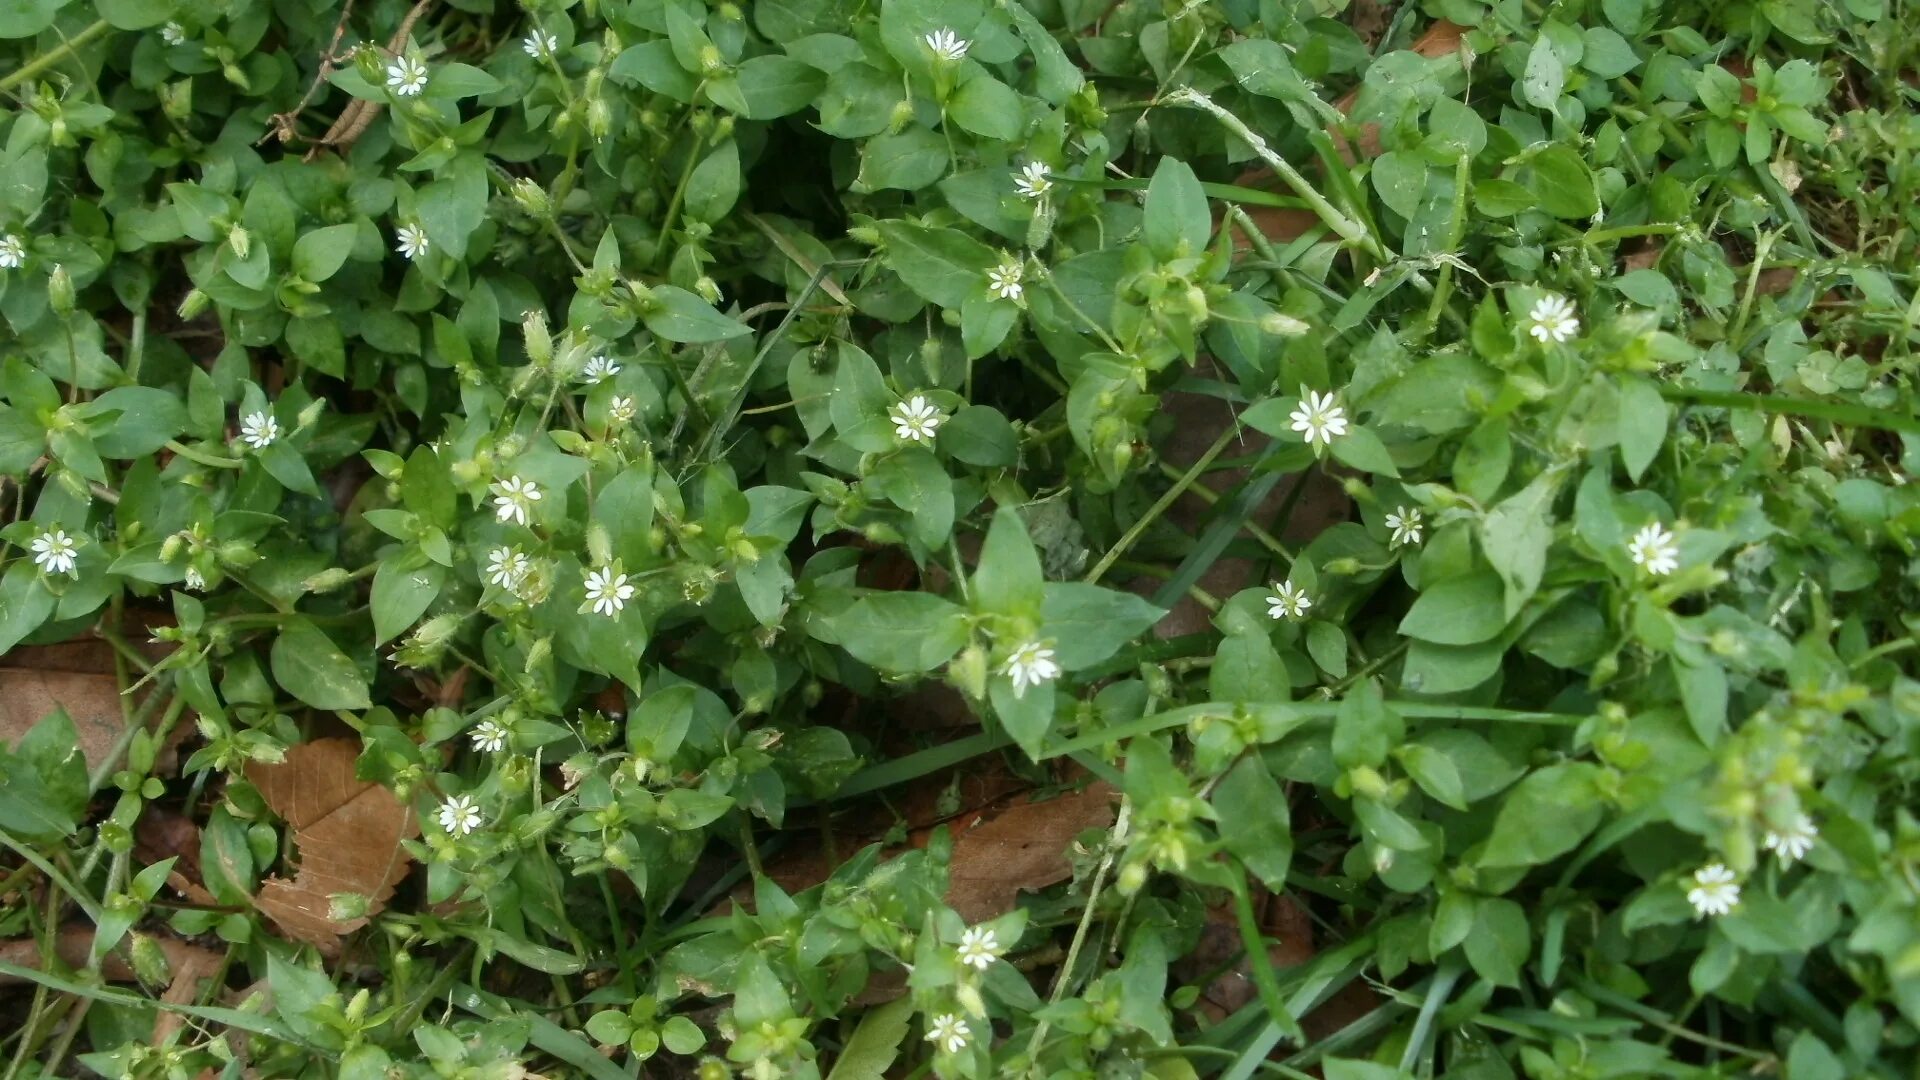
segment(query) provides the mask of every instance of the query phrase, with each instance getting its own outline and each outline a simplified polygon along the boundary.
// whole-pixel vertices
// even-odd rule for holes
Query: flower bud
[[[316,399],[301,409],[295,418],[295,431],[307,428],[316,423],[327,407],[325,399]]]
[[[189,290],[178,307],[177,312],[179,318],[184,321],[189,321],[195,319],[205,311],[210,303],[210,297],[199,289],[195,288]]]
[[[62,264],[55,264],[52,268],[48,284],[48,296],[50,305],[55,314],[63,318],[72,313],[75,307],[75,290],[71,277]]]
[[[369,898],[359,893],[344,892],[329,895],[328,919],[337,922],[348,922],[366,917],[369,909]]]
[[[149,986],[165,986],[170,982],[171,976],[170,964],[163,949],[156,940],[145,934],[134,932],[132,936],[131,956],[135,973],[142,983]]]
[[[523,314],[522,327],[526,353],[536,367],[545,368],[553,359],[553,344],[544,312],[537,309],[531,309]]]
[[[544,187],[529,178],[521,178],[512,186],[511,193],[513,198],[523,211],[537,217],[545,217],[552,209],[550,197]]]
[[[221,544],[216,551],[217,557],[222,564],[236,568],[244,568],[259,562],[261,557],[251,544],[243,541],[236,540]]]
[[[243,261],[249,257],[250,251],[250,234],[243,226],[235,224],[230,229],[227,235],[227,243],[234,256]]]
[[[718,285],[711,277],[703,275],[695,282],[694,291],[711,304],[718,305],[722,299],[722,293]]]
[[[353,579],[349,571],[336,567],[322,571],[310,576],[303,581],[303,588],[310,593],[327,593],[344,586]]]
[[[587,104],[587,125],[589,134],[596,142],[604,141],[611,132],[612,122],[611,110],[604,98],[596,97]]]
[[[586,533],[587,548],[591,562],[595,565],[602,566],[612,562],[612,553],[609,533],[601,522],[593,522],[588,525]]]
[[[1261,330],[1267,334],[1284,337],[1300,337],[1310,332],[1311,326],[1307,322],[1285,314],[1274,312],[1262,317],[1259,324]]]

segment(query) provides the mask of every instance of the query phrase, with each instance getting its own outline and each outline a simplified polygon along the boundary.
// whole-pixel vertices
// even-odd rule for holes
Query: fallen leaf
[[[313,945],[326,955],[337,954],[341,937],[367,924],[368,917],[337,921],[330,916],[331,896],[346,892],[367,897],[369,917],[381,910],[409,869],[411,860],[400,842],[418,835],[418,824],[410,810],[387,787],[356,779],[357,741],[330,737],[292,746],[281,764],[248,763],[247,774],[269,807],[293,828],[299,866],[292,880],[276,876],[265,881],[254,901],[261,912],[273,919],[287,936]]]
[[[1114,790],[1103,782],[1095,782],[1081,791],[1042,801],[1016,804],[994,814],[982,815],[975,827],[956,833],[949,871],[948,904],[969,923],[988,920],[1013,909],[1019,892],[1042,889],[1072,877],[1071,846],[1079,833],[1089,828],[1106,828],[1112,826]]]
[[[225,953],[169,937],[156,936],[151,939],[160,947],[166,957],[171,975],[170,987],[181,987],[190,994],[196,980],[216,974],[224,960]],[[90,960],[94,933],[89,925],[64,926],[55,937],[55,954],[63,965],[76,970],[84,969]],[[41,966],[40,944],[32,939],[0,941],[0,961],[18,967],[38,970]],[[100,971],[109,982],[132,982],[137,978],[132,966],[125,956],[127,947],[124,943],[103,958]],[[27,980],[0,973],[0,986],[18,984]]]

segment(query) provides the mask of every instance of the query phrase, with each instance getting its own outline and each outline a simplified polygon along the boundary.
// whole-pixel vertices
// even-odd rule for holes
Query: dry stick
[[[343,110],[329,129],[316,143],[308,158],[314,156],[322,146],[349,148],[373,122],[383,107],[382,103],[356,98]],[[389,41],[386,49],[387,53],[397,53],[405,47],[414,26],[431,4],[433,0],[418,0]]]
[[[329,45],[321,56],[314,78],[293,108],[272,117],[273,132],[283,144],[290,141],[295,135],[297,122],[300,114],[309,103],[321,84],[334,69],[338,58],[338,50],[353,9],[354,0],[345,0],[342,11],[337,22]],[[264,144],[268,136],[264,133],[255,145]]]

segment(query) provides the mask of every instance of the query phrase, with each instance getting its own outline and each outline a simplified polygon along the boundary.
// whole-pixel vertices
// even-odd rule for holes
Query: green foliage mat
[[[1920,232],[1920,16],[1903,0],[1424,0],[584,0],[0,0],[0,644],[12,678],[52,667],[45,645],[91,638],[120,702],[120,739],[86,739],[66,710],[0,724],[0,1079],[89,1073],[112,1077],[1303,1077],[1911,1077],[1920,1038],[1920,630],[1916,242]],[[966,839],[977,787],[1041,798],[1090,784],[1033,871]]]

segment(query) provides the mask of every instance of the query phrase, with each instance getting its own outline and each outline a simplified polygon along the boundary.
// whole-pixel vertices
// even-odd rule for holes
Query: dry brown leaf
[[[15,743],[34,725],[57,709],[64,709],[74,723],[82,753],[92,769],[109,755],[124,730],[125,713],[112,648],[104,641],[82,639],[53,645],[14,648],[0,659],[0,742]],[[174,737],[163,750],[164,760],[156,764],[156,773],[170,770],[172,745],[190,729],[190,724],[175,724]]]
[[[993,918],[1014,908],[1019,892],[1041,889],[1068,879],[1072,872],[1070,849],[1077,835],[1086,829],[1112,826],[1114,789],[1099,781],[1080,791],[1049,800],[1012,805],[999,813],[982,817],[979,824],[956,835],[950,866],[948,904],[970,924]]]
[[[224,959],[222,952],[169,937],[156,936],[151,939],[160,947],[167,959],[174,985],[189,993],[198,979],[209,977],[218,971]],[[55,953],[62,964],[75,970],[85,968],[90,958],[94,933],[89,925],[64,926],[55,937]],[[0,960],[17,967],[36,969],[40,968],[40,946],[34,939],[0,941]],[[128,982],[137,980],[132,966],[125,956],[127,946],[125,942],[102,959],[101,973],[110,982]],[[0,974],[0,986],[16,984],[25,981],[19,977]]]
[[[270,808],[292,826],[299,867],[292,881],[277,876],[264,882],[254,903],[290,937],[313,945],[329,956],[338,952],[341,937],[367,924],[368,919],[336,920],[329,916],[332,895],[351,892],[369,898],[368,915],[379,912],[409,870],[411,859],[400,843],[419,834],[412,811],[385,787],[357,779],[354,771],[359,748],[355,740],[328,738],[290,747],[285,761],[278,764],[249,763],[246,773]]]

